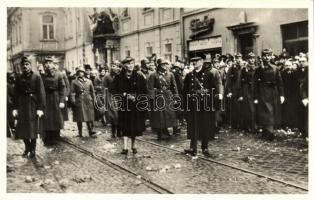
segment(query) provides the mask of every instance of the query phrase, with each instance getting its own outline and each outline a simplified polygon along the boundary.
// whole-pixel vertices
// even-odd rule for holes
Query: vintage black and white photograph
[[[191,6],[186,5],[169,6],[161,4],[148,7],[144,4],[114,6],[109,3],[104,5],[95,3],[80,5],[73,1],[72,6],[59,4],[46,6],[20,5],[6,7],[6,61],[6,95],[6,156],[6,176],[4,180],[7,194],[39,193],[44,194],[167,194],[309,194],[309,88],[309,66],[312,48],[310,33],[313,21],[310,11],[311,1],[294,1],[296,6],[282,5],[272,7],[272,0],[263,5],[247,6],[239,1],[232,6],[228,4],[217,6],[189,2]]]

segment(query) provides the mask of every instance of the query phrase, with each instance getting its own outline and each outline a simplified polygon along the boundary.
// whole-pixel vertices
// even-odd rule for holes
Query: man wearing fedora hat
[[[186,116],[187,120],[187,138],[190,139],[190,148],[184,150],[187,154],[196,155],[197,153],[197,141],[201,139],[201,144],[202,152],[205,156],[209,156],[208,141],[214,138],[214,136],[216,129],[216,118],[215,113],[217,108],[207,105],[214,105],[216,100],[222,100],[222,96],[223,90],[220,76],[218,70],[212,67],[210,68],[204,68],[204,58],[205,56],[201,54],[191,58],[191,62],[192,62],[194,66],[194,70],[186,75],[184,82],[183,91],[184,103],[185,111],[187,112]]]
[[[93,130],[93,122],[95,117],[94,114],[94,102],[95,96],[94,87],[92,83],[89,79],[85,77],[85,72],[84,68],[80,67],[77,71],[77,78],[71,82],[71,101],[73,105],[73,122],[77,122],[78,132],[78,137],[82,137],[82,122],[86,122],[89,134],[90,137],[94,138],[95,133]]]
[[[45,145],[50,145],[55,143],[59,139],[60,135],[60,130],[63,129],[64,125],[62,110],[65,108],[65,90],[66,88],[64,80],[61,73],[56,69],[55,62],[55,57],[47,56],[44,64],[45,74],[42,75],[43,83],[45,88],[46,96],[46,107],[45,111],[46,115],[44,117],[44,133],[42,137],[43,141]]]
[[[275,65],[271,64],[272,52],[270,49],[264,49],[262,52],[262,61],[261,65],[257,68],[255,73],[254,80],[256,88],[254,94],[254,103],[257,104],[256,116],[257,124],[263,128],[263,137],[269,140],[274,140],[274,126],[277,122],[278,118],[276,117],[281,113],[278,113],[279,109],[278,110],[279,103],[277,102],[283,103],[285,99],[284,94],[283,85],[281,75],[278,69]]]
[[[16,82],[14,95],[13,102],[13,109],[12,113],[14,117],[16,117],[18,121],[16,129],[16,138],[24,140],[25,146],[25,150],[22,156],[27,156],[28,154],[30,158],[34,158],[36,155],[36,142],[37,134],[42,134],[42,116],[43,118],[46,102],[46,96],[44,86],[40,75],[32,71],[31,67],[31,63],[27,57],[23,57],[21,61],[22,69],[22,73],[16,77]]]

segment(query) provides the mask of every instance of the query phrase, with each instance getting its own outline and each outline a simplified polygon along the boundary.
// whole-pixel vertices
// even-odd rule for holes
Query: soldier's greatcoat
[[[94,88],[92,82],[88,79],[84,77],[85,78],[78,78],[72,81],[71,86],[71,101],[74,102],[73,113],[73,121],[78,122],[83,122],[94,121],[95,116],[94,115],[94,97],[95,99]]]
[[[256,69],[254,81],[256,86],[254,98],[258,100],[257,109],[257,124],[262,126],[271,125],[275,125],[278,119],[278,115],[280,115],[278,105],[279,107],[280,96],[284,96],[283,85],[281,76],[276,66],[269,64],[264,67],[260,67]]]
[[[184,82],[183,92],[185,107],[187,118],[187,133],[188,139],[195,139],[207,141],[214,138],[216,124],[215,117],[215,111],[219,108],[214,108],[215,102],[212,102],[212,100],[217,101],[217,93],[222,95],[223,89],[221,79],[218,70],[214,68],[203,68],[198,72],[194,70],[186,75]],[[206,91],[207,95],[203,93]]]
[[[47,131],[58,131],[63,128],[64,124],[62,112],[60,108],[59,107],[59,103],[64,103],[65,101],[65,85],[64,80],[61,73],[57,71],[52,74],[48,73],[42,76],[46,94],[46,108],[44,112],[45,113],[44,118],[44,130]]]
[[[176,114],[174,108],[175,107],[171,107],[171,103],[173,103],[173,95],[179,94],[176,85],[175,78],[172,72],[166,72],[162,73],[158,71],[150,75],[148,82],[148,89],[150,96],[153,100],[153,103],[151,117],[151,127],[158,129],[165,129],[169,127],[172,127],[176,125]]]
[[[20,139],[33,139],[37,138],[37,133],[42,134],[42,126],[43,120],[38,118],[36,114],[37,110],[45,111],[46,100],[46,96],[44,86],[40,75],[34,72],[30,72],[30,76],[25,76],[24,74],[17,76],[16,81],[16,85],[14,95],[14,109],[18,109],[18,116],[17,118],[18,122],[16,130],[16,137]]]

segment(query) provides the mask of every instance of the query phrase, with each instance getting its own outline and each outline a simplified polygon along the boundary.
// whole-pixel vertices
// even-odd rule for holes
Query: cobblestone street
[[[186,139],[185,130],[178,136],[174,136],[168,141],[157,141],[156,137],[149,129],[135,142],[139,153],[135,155],[122,156],[120,152],[122,147],[122,139],[110,139],[110,127],[103,128],[100,124],[96,124],[97,139],[88,138],[86,128],[83,132],[83,138],[77,138],[76,124],[66,121],[66,127],[61,135],[65,140],[83,148],[95,155],[102,157],[133,172],[132,174],[122,170],[118,170],[72,148],[66,143],[62,142],[52,147],[44,147],[41,141],[37,140],[38,152],[36,161],[21,157],[24,146],[20,140],[7,139],[8,146],[7,161],[7,192],[21,193],[35,192],[40,193],[49,192],[68,193],[72,192],[97,193],[158,193],[142,180],[147,180],[165,188],[172,193],[221,193],[244,194],[304,194],[308,185],[308,154],[306,141],[299,138],[275,140],[274,142],[266,142],[254,136],[228,130],[221,131],[217,139],[211,142],[209,148],[212,154],[208,160],[200,159],[204,156],[200,152],[198,157],[186,156],[180,152],[190,144]],[[259,176],[246,171],[250,171],[264,175]],[[271,178],[282,180],[282,182],[275,181]],[[292,183],[285,184],[281,182]]]

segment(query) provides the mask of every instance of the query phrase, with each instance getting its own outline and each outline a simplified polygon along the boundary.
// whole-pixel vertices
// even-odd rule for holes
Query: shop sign
[[[190,36],[191,39],[196,37],[202,34],[209,33],[213,30],[213,26],[215,22],[215,19],[213,18],[208,18],[208,16],[204,16],[204,20],[196,19],[191,20],[190,25],[190,29],[192,30],[192,34]]]
[[[198,40],[190,41],[189,44],[189,51],[192,51],[206,49],[217,48],[221,48],[222,46],[222,38],[220,37],[215,37],[213,38],[209,38]]]

